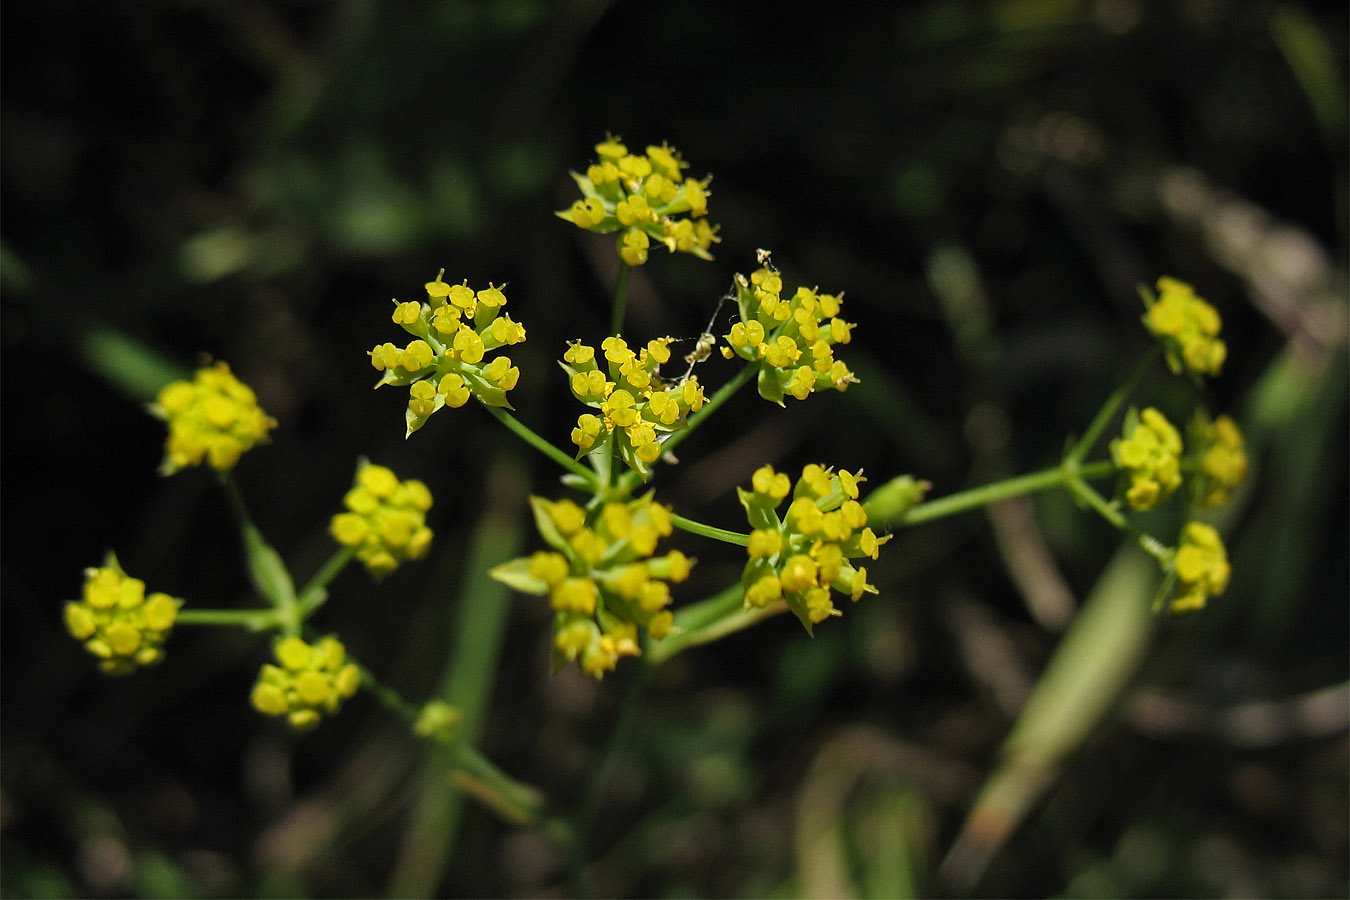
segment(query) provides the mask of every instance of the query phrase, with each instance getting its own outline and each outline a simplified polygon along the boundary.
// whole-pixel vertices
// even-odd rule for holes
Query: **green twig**
[[[759,363],[747,363],[733,378],[724,384],[707,400],[699,411],[688,417],[686,427],[670,436],[662,444],[663,452],[672,452],[681,443],[705,420],[710,416],[753,377],[759,370]]]
[[[715,641],[750,627],[767,618],[786,612],[788,608],[785,602],[778,602],[763,608],[744,608],[744,590],[740,584],[736,584],[713,597],[680,611],[676,617],[676,630],[653,646],[650,654],[652,666],[662,664],[685,650]]]
[[[367,667],[354,657],[347,655],[347,661],[355,665],[360,673],[363,687],[389,712],[406,722],[410,727],[416,723],[420,712],[419,707],[405,699],[398,691],[379,680]]]
[[[641,705],[641,698],[646,686],[651,665],[650,658],[652,648],[649,636],[644,630],[640,635],[641,651],[604,752],[601,762],[590,781],[587,791],[572,821],[572,827],[576,840],[576,852],[573,857],[573,879],[580,896],[590,895],[583,882],[581,867],[584,862],[583,856],[596,818],[604,789],[623,749],[627,746]]]
[[[661,664],[687,649],[714,641],[749,627],[764,619],[787,610],[786,603],[777,603],[764,608],[744,608],[744,589],[738,582],[716,594],[699,602],[685,606],[676,611],[674,629],[668,636],[652,644],[648,655],[653,666]]]
[[[749,535],[742,533],[707,525],[685,517],[671,513],[672,524],[685,531],[705,537],[744,547],[749,543]]]
[[[620,259],[619,267],[616,278],[610,335],[622,335],[626,309],[627,292],[631,273],[631,265]]]
[[[296,596],[292,579],[279,554],[265,539],[252,520],[240,491],[230,471],[220,473],[220,480],[240,528],[246,566],[250,579],[258,593],[274,606],[282,631],[289,636],[298,636],[303,620],[303,612]]]
[[[595,485],[597,478],[595,473],[538,435],[503,408],[483,405],[491,413],[510,430],[532,447],[545,455],[567,471],[585,480],[587,484]]]
[[[1158,560],[1164,560],[1173,552],[1166,545],[1134,526],[1124,515],[1116,505],[1109,502],[1090,486],[1077,477],[1071,477],[1065,484],[1073,495],[1089,506],[1103,518],[1119,530],[1133,537],[1142,549]]]
[[[1065,462],[1080,463],[1095,444],[1102,433],[1149,368],[1161,353],[1161,343],[1155,342],[1149,352],[1145,354],[1126,378],[1107,399],[1083,434],[1065,456]]]
[[[175,619],[175,625],[236,626],[241,626],[254,631],[265,631],[280,628],[281,618],[275,609],[181,609]]]
[[[1062,465],[985,485],[917,504],[909,509],[903,517],[893,524],[897,526],[911,526],[978,508],[1013,497],[1067,485],[1073,479],[1097,478],[1113,474],[1116,470],[1113,463],[1105,461],[1079,466],[1066,459]]]
[[[512,606],[510,590],[486,574],[494,565],[520,552],[524,543],[523,500],[528,482],[520,461],[513,452],[496,458],[484,477],[489,491],[458,570],[464,572],[456,591],[455,613],[442,641],[450,647],[435,697],[461,714],[453,744],[429,746],[420,774],[419,794],[385,894],[389,896],[433,896],[450,864],[461,824],[466,793],[484,804],[508,821],[533,825],[542,814],[544,800],[536,791],[510,779],[474,749],[487,716]],[[448,772],[458,772],[453,782],[446,777]]]
[[[327,587],[345,568],[355,557],[355,548],[344,546],[335,551],[321,568],[317,571],[300,591],[298,600],[302,616],[306,619],[327,600]]]

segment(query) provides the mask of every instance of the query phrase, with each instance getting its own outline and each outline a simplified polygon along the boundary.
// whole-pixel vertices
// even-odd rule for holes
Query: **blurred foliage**
[[[677,896],[1132,895],[1345,896],[1349,887],[1347,696],[1346,13],[1343,5],[1217,0],[956,0],[835,6],[516,0],[64,3],[7,6],[0,41],[0,269],[4,464],[0,891],[6,896],[367,896],[381,893]],[[1052,462],[1145,345],[1136,287],[1166,273],[1194,283],[1223,313],[1231,358],[1210,399],[1248,432],[1256,477],[1222,523],[1233,556],[1234,585],[1202,616],[1154,625],[1133,621],[1154,588],[1151,571],[1122,578],[1117,536],[1057,496],[898,534],[874,576],[883,591],[808,638],[777,619],[658,667],[596,794],[590,792],[627,687],[623,669],[599,686],[548,668],[546,611],[527,598],[507,599],[492,683],[449,685],[481,708],[480,749],[568,811],[594,803],[589,858],[579,872],[546,834],[503,824],[474,802],[452,811],[442,769],[366,696],[310,737],[294,740],[249,711],[245,696],[266,642],[246,634],[180,628],[163,665],[125,680],[105,681],[61,629],[60,606],[109,547],[151,586],[211,607],[244,603],[249,591],[226,507],[204,473],[158,478],[162,431],[140,406],[164,380],[210,357],[228,360],[282,425],[238,473],[258,523],[303,579],[328,555],[326,528],[360,454],[429,483],[436,559],[376,586],[358,570],[342,575],[322,618],[364,662],[412,698],[439,691],[484,566],[510,556],[524,489],[555,493],[556,471],[514,472],[504,432],[472,406],[403,441],[402,402],[378,391],[364,355],[387,326],[389,297],[409,299],[443,266],[450,280],[510,282],[511,309],[530,329],[517,396],[521,418],[564,443],[575,411],[552,361],[570,338],[602,336],[613,250],[552,218],[606,131],[640,145],[668,140],[713,181],[711,207],[724,239],[713,263],[659,256],[633,276],[631,331],[695,338],[731,280],[766,246],[789,280],[845,291],[859,386],[782,412],[745,397],[720,414],[744,428],[700,431],[656,486],[681,514],[736,523],[733,487],[764,461],[785,469],[818,459],[885,478],[911,470],[943,493]],[[979,802],[1010,776],[1018,795],[1002,835],[970,831]],[[736,577],[736,554],[685,540],[701,563],[691,600]],[[1159,377],[1144,384],[1155,406],[1181,405],[1177,386]]]

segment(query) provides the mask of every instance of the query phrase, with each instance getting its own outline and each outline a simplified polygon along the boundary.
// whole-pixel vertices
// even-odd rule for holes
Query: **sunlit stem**
[[[662,447],[664,452],[671,452],[681,443],[705,420],[710,416],[752,378],[759,371],[759,363],[748,363],[730,380],[721,386],[704,404],[699,411],[688,417],[686,427],[672,435],[664,441]]]
[[[610,330],[611,335],[621,335],[625,319],[627,294],[631,272],[631,265],[620,259],[614,291],[613,311]]]
[[[485,408],[514,433],[532,447],[566,470],[582,478],[589,484],[595,485],[597,477],[595,472],[581,464],[549,442],[541,437],[501,407],[489,406],[485,404]]]
[[[690,533],[740,546],[747,546],[750,537],[746,534],[710,526],[682,516],[672,513],[671,519],[674,526]]]
[[[1109,460],[1079,466],[1066,459],[1062,465],[981,486],[917,504],[896,522],[887,524],[910,526],[983,507],[1005,499],[1068,485],[1073,480],[1104,477],[1115,473],[1116,467]]]
[[[658,665],[689,648],[712,642],[749,627],[765,619],[788,610],[785,602],[779,602],[764,608],[744,608],[744,592],[741,584],[735,584],[713,596],[675,611],[675,631],[661,640],[653,642],[648,653],[651,665]]]

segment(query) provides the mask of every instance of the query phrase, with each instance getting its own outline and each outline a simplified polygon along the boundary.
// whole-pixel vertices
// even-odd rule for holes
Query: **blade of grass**
[[[491,695],[512,600],[511,590],[486,575],[490,568],[521,552],[525,539],[524,518],[527,478],[517,459],[499,455],[487,475],[488,490],[484,511],[477,524],[465,559],[457,612],[448,639],[452,648],[437,696],[462,712],[459,740],[471,745],[479,738]],[[437,745],[429,753],[423,767],[419,800],[385,894],[397,897],[434,896],[449,865],[463,811],[464,793],[451,782],[453,751]]]
[[[969,894],[990,862],[1054,778],[1063,759],[1078,748],[1111,709],[1134,678],[1148,647],[1154,626],[1149,606],[1160,576],[1156,563],[1130,543],[1112,559],[1050,660],[1004,744],[999,765],[986,780],[959,833],[936,874],[942,891],[956,896]]]

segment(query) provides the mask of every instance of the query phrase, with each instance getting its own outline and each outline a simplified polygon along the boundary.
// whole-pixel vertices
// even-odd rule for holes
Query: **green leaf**
[[[552,502],[542,497],[531,495],[529,500],[537,530],[547,543],[556,549],[565,552],[570,548],[565,536],[560,532],[551,515]]]
[[[757,378],[757,388],[761,397],[780,406],[784,406],[784,392],[779,379],[779,370],[761,363]]]
[[[259,593],[279,608],[286,608],[296,603],[294,584],[279,554],[262,536],[260,531],[248,521],[241,525],[247,568],[252,582]]]
[[[530,559],[526,557],[520,557],[498,565],[489,570],[488,574],[493,579],[523,593],[542,596],[548,594],[549,588],[546,583],[530,574]]]

